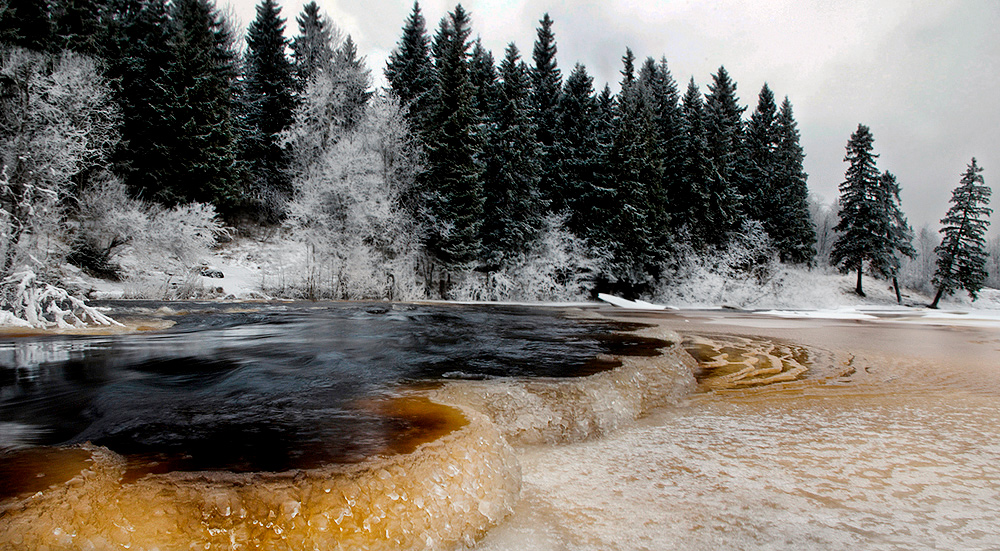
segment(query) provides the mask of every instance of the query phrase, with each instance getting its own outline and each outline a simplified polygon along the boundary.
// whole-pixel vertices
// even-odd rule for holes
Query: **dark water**
[[[140,470],[199,470],[280,471],[335,462],[353,462],[392,449],[400,435],[434,429],[434,417],[395,413],[383,404],[406,390],[454,378],[535,377],[573,377],[613,367],[614,363],[595,359],[598,354],[644,354],[663,343],[614,333],[637,326],[569,319],[556,309],[505,307],[360,304],[229,305],[193,304],[169,305],[181,313],[164,316],[177,324],[166,331],[114,336],[17,337],[0,340],[0,431],[0,447],[67,446],[89,441],[107,447],[145,465]],[[118,316],[154,311],[160,304],[111,304]]]

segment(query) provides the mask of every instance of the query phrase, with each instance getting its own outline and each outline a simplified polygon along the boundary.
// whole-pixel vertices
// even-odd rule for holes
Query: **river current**
[[[0,339],[0,549],[653,549],[830,549],[999,548],[1000,541],[1000,330],[982,327],[937,326],[896,318],[871,322],[791,320],[734,312],[627,313],[609,308],[366,304],[120,304],[107,305],[138,332],[114,335],[25,335]]]

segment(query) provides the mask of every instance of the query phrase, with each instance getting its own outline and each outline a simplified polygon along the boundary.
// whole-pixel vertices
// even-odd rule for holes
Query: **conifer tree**
[[[683,119],[677,86],[670,72],[665,57],[657,63],[649,57],[640,73],[640,78],[646,91],[647,100],[652,107],[655,125],[657,130],[659,153],[662,159],[663,175],[659,188],[660,195],[657,200],[664,212],[664,217],[677,210],[677,206],[673,204],[674,196],[682,180],[683,166]]]
[[[314,0],[304,6],[302,12],[296,19],[299,31],[291,45],[295,76],[298,84],[297,88],[299,93],[303,93],[310,80],[320,71],[329,71],[333,62],[335,43],[339,42],[339,37],[335,36],[335,30],[329,20],[321,14],[318,6]]]
[[[901,265],[901,255],[912,258],[915,252],[912,246],[913,231],[901,209],[900,187],[895,176],[886,170],[879,178],[877,190],[877,198],[880,210],[886,213],[887,219],[885,240],[888,253],[882,256],[872,267],[872,271],[878,276],[892,280],[898,303],[903,302],[897,278]]]
[[[568,227],[576,236],[587,237],[589,229],[600,223],[598,212],[601,205],[598,181],[599,146],[597,101],[594,95],[593,80],[583,65],[577,64],[567,79],[560,97],[559,110],[559,120],[556,137],[557,156],[559,160],[557,172],[560,187],[565,190],[566,207],[569,212]]]
[[[285,203],[291,198],[291,179],[289,174],[287,154],[279,143],[279,135],[291,122],[295,103],[294,92],[296,84],[292,64],[285,54],[289,42],[284,35],[285,21],[280,15],[280,9],[275,0],[262,0],[256,9],[257,16],[248,29],[243,105],[246,129],[241,146],[243,160],[247,166],[248,189],[253,210],[259,210],[265,220],[276,222],[281,218]]]
[[[658,188],[663,177],[653,110],[634,74],[634,56],[629,48],[623,58],[624,68],[616,119],[616,126],[610,160],[614,191],[604,213],[608,222],[608,240],[602,244],[611,259],[606,276],[615,291],[634,296],[645,289],[656,275],[664,253],[658,240],[665,232],[665,223],[658,204]]]
[[[533,241],[539,231],[544,204],[538,189],[539,174],[538,149],[534,137],[535,130],[530,115],[528,67],[521,61],[517,47],[512,42],[508,47],[500,67],[501,82],[499,87],[496,108],[489,137],[484,143],[487,151],[484,178],[484,199],[483,244],[484,255],[488,266],[498,266],[505,260],[516,256],[523,251],[525,245]]]
[[[168,179],[175,169],[175,163],[170,154],[170,141],[174,137],[169,114],[173,99],[164,70],[174,59],[171,43],[171,28],[166,0],[113,0],[105,13],[104,22],[107,31],[102,47],[107,75],[122,111],[122,139],[115,157],[115,172],[121,176],[132,194],[152,200],[165,198],[164,190],[176,184]]]
[[[557,66],[556,58],[557,50],[553,28],[553,21],[547,12],[540,21],[533,50],[533,59],[531,95],[537,132],[537,139],[541,149],[542,175],[541,187],[553,210],[562,210],[566,204],[565,192],[557,188],[557,168],[559,161],[554,147],[558,121],[558,104],[562,86],[561,72]]]
[[[100,51],[100,40],[101,28],[100,17],[103,6],[98,0],[57,0],[54,9],[54,38],[58,49],[65,49],[88,55],[98,55]]]
[[[876,167],[876,155],[872,153],[874,139],[868,127],[860,124],[848,142],[845,161],[851,164],[845,174],[845,181],[840,184],[840,207],[839,224],[834,229],[839,234],[831,253],[831,260],[842,272],[857,271],[856,293],[863,297],[862,276],[866,263],[875,270],[889,263],[888,257],[892,255],[892,245],[886,237],[890,235],[892,222],[880,196],[885,196],[880,190],[880,175]]]
[[[403,29],[403,35],[395,50],[390,54],[385,71],[386,78],[392,90],[407,107],[410,120],[419,134],[427,127],[433,104],[436,100],[432,97],[436,88],[434,69],[431,53],[431,41],[426,29],[425,20],[421,13],[419,4],[415,1],[412,13],[407,19]]]
[[[334,82],[341,90],[344,127],[349,130],[354,128],[363,116],[365,107],[373,94],[371,73],[367,66],[364,58],[359,58],[357,54],[357,47],[349,34],[343,43],[335,52],[333,65],[331,70]]]
[[[23,47],[37,51],[46,51],[53,48],[52,29],[49,4],[48,0],[8,0],[5,9],[0,6],[0,42]]]
[[[769,235],[775,236],[776,224],[781,222],[776,219],[776,181],[778,144],[777,111],[774,94],[765,82],[758,96],[758,103],[747,125],[745,143],[748,163],[746,169],[747,177],[741,190],[744,212],[751,219],[761,221]]]
[[[950,201],[952,205],[942,220],[942,243],[934,250],[938,253],[937,269],[932,282],[938,289],[930,308],[937,308],[941,298],[960,289],[966,290],[974,301],[988,275],[986,268],[987,255],[985,238],[992,209],[988,207],[992,189],[985,184],[981,169],[973,157],[959,184],[954,190]]]
[[[816,232],[809,211],[807,176],[803,168],[804,153],[800,143],[800,137],[790,101],[785,97],[775,122],[777,140],[774,161],[776,166],[773,177],[772,192],[776,200],[771,204],[774,211],[769,230],[765,221],[765,227],[772,239],[782,261],[803,264],[812,264],[815,257]]]
[[[169,137],[162,146],[166,148],[169,162],[162,180],[163,187],[154,191],[154,198],[167,204],[195,201],[213,204],[223,212],[231,212],[239,198],[235,182],[235,131],[233,117],[234,82],[236,76],[234,47],[231,31],[211,0],[177,0],[172,6],[172,61],[164,68],[170,102],[168,107]]]
[[[470,16],[459,4],[441,23],[433,44],[436,74],[436,100],[426,138],[427,168],[420,177],[425,191],[424,204],[426,209],[427,247],[448,269],[466,267],[476,260],[479,253],[483,207],[481,169],[476,159],[481,149],[480,137],[477,133],[478,118],[474,105],[474,91],[469,72]],[[446,285],[442,285],[443,294],[447,293]]]
[[[713,83],[708,86],[709,92],[705,97],[705,135],[713,170],[707,183],[708,199],[712,222],[716,227],[712,232],[712,242],[721,243],[726,233],[737,230],[742,226],[743,218],[740,192],[743,175],[741,171],[744,163],[742,107],[737,104],[739,100],[736,96],[736,83],[732,81],[724,67],[720,67],[717,73],[713,75]]]
[[[708,245],[721,243],[724,238],[724,229],[714,224],[714,213],[710,206],[709,181],[714,171],[710,158],[706,134],[704,105],[700,91],[692,77],[682,99],[682,109],[684,126],[683,163],[681,185],[675,192],[674,204],[679,205],[675,209],[675,228],[685,224],[695,247],[704,247]]]
[[[475,91],[474,107],[486,123],[491,125],[494,118],[493,111],[497,108],[498,96],[498,77],[493,56],[482,44],[481,39],[477,39],[473,47],[470,62],[470,79]],[[495,116],[501,116],[498,112]]]

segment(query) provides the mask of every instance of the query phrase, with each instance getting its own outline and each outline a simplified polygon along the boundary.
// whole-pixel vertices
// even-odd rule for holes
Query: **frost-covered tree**
[[[982,169],[973,158],[959,184],[954,190],[950,201],[952,205],[942,220],[942,243],[935,249],[938,255],[937,268],[933,282],[938,289],[930,308],[937,308],[940,298],[959,289],[965,289],[974,301],[988,275],[986,268],[987,255],[985,238],[992,210],[988,206],[991,195],[991,188],[985,185]]]
[[[484,142],[485,164],[483,191],[484,195],[483,253],[487,266],[495,268],[522,252],[524,244],[534,240],[539,230],[545,205],[538,188],[540,175],[539,150],[534,139],[535,130],[530,114],[528,69],[522,61],[515,45],[510,43],[500,67],[501,80],[496,100],[497,104],[488,137]]]
[[[894,175],[886,171],[880,176],[877,189],[880,209],[886,213],[888,220],[885,238],[888,249],[888,254],[883,256],[880,263],[875,263],[871,267],[875,274],[892,280],[898,303],[902,302],[898,281],[898,277],[903,257],[912,258],[915,252],[912,246],[913,230],[909,225],[900,207],[900,187]]]
[[[866,266],[877,275],[893,274],[898,263],[895,259],[899,244],[893,237],[897,221],[892,210],[894,205],[898,210],[898,187],[895,200],[890,188],[880,175],[876,167],[876,155],[872,153],[874,138],[867,126],[860,124],[847,143],[845,161],[849,163],[844,182],[840,184],[840,209],[839,223],[834,229],[839,234],[831,253],[831,262],[843,272],[857,271],[856,293],[863,297],[862,275]]]
[[[328,143],[312,165],[295,178],[296,198],[289,206],[289,223],[305,238],[314,261],[306,269],[306,292],[312,296],[352,299],[415,298],[419,286],[415,279],[420,232],[414,221],[400,202],[413,184],[417,168],[410,131],[397,99],[380,94],[369,102],[356,125],[343,133],[337,141]]]
[[[480,115],[487,126],[492,125],[497,117],[502,116],[497,112],[499,99],[499,86],[497,70],[493,54],[482,45],[481,39],[477,39],[472,48],[469,67],[470,71],[470,80],[475,91],[474,96],[474,108]]]
[[[302,94],[312,78],[320,71],[329,71],[333,61],[335,45],[340,43],[341,39],[337,30],[327,17],[321,14],[319,7],[314,0],[303,6],[303,11],[296,19],[299,32],[291,44],[292,55],[298,92]]]
[[[242,105],[244,129],[241,142],[241,160],[246,166],[246,195],[243,199],[251,210],[258,211],[264,220],[275,222],[281,217],[286,202],[290,199],[291,191],[287,153],[280,145],[280,135],[292,121],[295,98],[294,93],[296,85],[294,67],[285,53],[290,43],[284,35],[285,21],[280,15],[280,8],[274,0],[262,0],[256,9],[256,18],[248,27],[244,78],[242,84]]]
[[[68,52],[57,55],[47,55],[18,48],[0,50],[0,302],[8,322],[15,318],[35,326],[107,322],[89,315],[85,304],[46,282],[68,252],[70,244],[62,208],[73,192],[77,176],[105,165],[118,139],[117,129],[119,113],[111,92],[92,59]]]
[[[421,176],[425,222],[428,231],[426,244],[431,253],[449,269],[469,267],[478,257],[479,253],[483,209],[481,167],[477,160],[482,146],[478,127],[481,119],[474,106],[475,92],[470,76],[469,59],[471,21],[468,13],[459,5],[441,21],[433,46],[436,74],[436,99],[426,137],[426,169]],[[447,276],[442,287],[447,293]]]
[[[649,57],[640,72],[640,81],[644,88],[647,101],[651,106],[654,117],[654,123],[657,128],[660,154],[662,158],[663,175],[659,186],[661,195],[657,200],[665,211],[664,216],[677,212],[681,207],[675,204],[675,194],[682,180],[683,170],[683,148],[684,130],[683,115],[681,109],[679,91],[668,67],[666,58],[662,58],[657,64]]]
[[[341,46],[335,51],[333,64],[331,72],[335,82],[343,91],[344,96],[344,124],[350,130],[362,117],[367,103],[373,94],[371,73],[364,57],[358,57],[357,48],[351,36],[348,35]]]
[[[682,100],[682,108],[684,127],[682,180],[680,186],[676,186],[673,200],[677,207],[674,214],[677,226],[686,225],[696,248],[702,248],[708,245],[721,243],[724,239],[724,228],[715,226],[711,207],[708,183],[713,171],[713,166],[709,154],[706,132],[704,106],[701,94],[692,77]]]
[[[776,177],[779,140],[777,125],[777,106],[775,102],[774,94],[765,82],[758,96],[758,103],[747,124],[745,143],[748,164],[745,170],[747,177],[741,190],[744,212],[749,218],[764,222],[765,230],[771,234],[776,228]]]
[[[408,116],[415,131],[422,134],[430,116],[436,90],[434,69],[431,53],[431,40],[426,28],[426,24],[418,3],[414,2],[413,10],[404,25],[403,34],[397,46],[390,55],[385,70],[385,76],[392,90],[406,107]]]
[[[0,43],[18,46],[41,52],[53,49],[52,30],[52,24],[50,18],[49,2],[45,0],[8,0],[0,9]]]

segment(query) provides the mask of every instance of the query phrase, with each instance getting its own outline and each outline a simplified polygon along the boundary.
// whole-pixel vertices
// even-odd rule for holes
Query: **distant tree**
[[[743,148],[743,127],[742,114],[745,108],[738,105],[739,99],[736,95],[736,85],[723,66],[712,77],[714,82],[708,86],[709,92],[705,97],[705,137],[712,166],[707,183],[707,197],[713,225],[709,240],[714,244],[722,244],[727,233],[738,230],[742,226],[743,218],[740,190],[744,187],[745,152]]]
[[[536,238],[540,228],[545,205],[538,189],[539,175],[538,147],[534,138],[535,129],[530,116],[528,67],[521,61],[517,47],[512,42],[507,48],[500,69],[501,80],[498,92],[497,105],[489,136],[484,145],[487,154],[484,175],[483,251],[487,266],[495,268],[523,253],[524,246]]]
[[[403,35],[396,47],[390,55],[385,70],[385,76],[392,90],[406,107],[408,115],[415,130],[422,134],[428,123],[436,85],[433,61],[431,55],[431,40],[427,32],[424,18],[421,13],[419,5],[416,1],[403,29]]]
[[[899,242],[893,238],[897,221],[893,211],[893,204],[898,210],[898,199],[893,199],[892,189],[888,180],[881,177],[876,167],[876,155],[872,153],[874,139],[868,127],[860,124],[848,142],[845,161],[851,163],[845,174],[846,179],[840,186],[840,200],[841,208],[839,222],[834,229],[839,235],[831,253],[831,260],[842,272],[857,271],[856,293],[865,297],[862,285],[862,275],[866,265],[876,275],[894,274],[897,266],[896,254]],[[898,187],[894,195],[898,196]],[[896,184],[893,177],[891,183]]]
[[[437,80],[434,104],[426,139],[427,167],[420,177],[424,195],[428,250],[445,265],[446,270],[468,267],[478,258],[483,210],[481,168],[477,160],[482,147],[478,130],[479,118],[474,105],[475,90],[470,79],[469,57],[471,21],[468,13],[459,5],[442,20],[433,44]],[[446,274],[441,280],[441,295],[447,295],[448,279]]]
[[[562,85],[561,72],[558,68],[556,58],[557,50],[553,28],[554,21],[545,13],[538,28],[532,56],[534,63],[531,74],[531,99],[533,104],[537,139],[540,146],[542,178],[541,185],[544,194],[551,204],[552,209],[559,210],[565,207],[566,200],[564,191],[557,189],[557,151],[554,147],[558,121],[558,106]]]
[[[52,30],[48,0],[8,0],[5,7],[0,7],[0,42],[23,47],[37,51],[47,51],[53,49]]]
[[[303,93],[309,83],[318,71],[329,71],[333,62],[335,44],[339,44],[341,39],[339,33],[328,19],[321,14],[318,6],[314,0],[303,6],[303,11],[296,19],[298,26],[299,32],[291,44],[295,75],[298,85],[298,92]]]
[[[875,274],[892,280],[898,304],[902,302],[898,280],[898,276],[903,256],[910,258],[914,256],[915,252],[912,246],[913,232],[906,219],[900,207],[900,187],[894,175],[886,171],[880,176],[877,190],[880,209],[886,213],[888,219],[886,240],[889,250],[888,254],[883,256],[880,264],[871,266]]]
[[[362,118],[366,104],[373,95],[371,73],[363,57],[359,58],[357,54],[357,47],[349,34],[342,45],[335,51],[333,66],[331,71],[334,81],[341,87],[343,95],[344,123],[349,130]]]
[[[243,106],[246,126],[241,145],[241,155],[247,167],[247,173],[250,208],[259,212],[262,219],[274,223],[282,217],[285,203],[290,199],[292,193],[287,154],[279,143],[280,135],[291,123],[295,101],[296,82],[292,64],[285,54],[290,42],[284,36],[285,21],[280,15],[280,9],[275,0],[262,0],[256,10],[256,19],[249,25],[247,37],[246,68],[243,84]]]
[[[224,213],[230,212],[240,199],[236,183],[236,136],[233,112],[233,103],[236,74],[236,55],[231,28],[211,0],[178,0],[171,5],[172,25],[171,44],[174,56],[164,69],[169,104],[167,111],[169,134],[163,145],[169,157],[161,183],[162,187],[153,192],[153,198],[168,205],[194,201],[213,204]]]
[[[985,238],[992,209],[988,208],[992,188],[985,185],[982,169],[973,158],[959,184],[954,190],[950,201],[952,205],[942,220],[942,243],[935,249],[938,255],[937,268],[933,282],[938,289],[930,308],[937,308],[940,298],[959,289],[965,289],[974,301],[987,276],[986,265],[987,255]]]
[[[764,225],[782,261],[800,264],[813,264],[815,256],[816,232],[809,211],[807,176],[803,169],[804,153],[800,143],[800,137],[790,101],[785,97],[775,121],[776,149],[773,159],[774,168],[769,192],[774,199],[765,202],[769,210],[764,221]],[[898,206],[898,194],[896,200]]]

